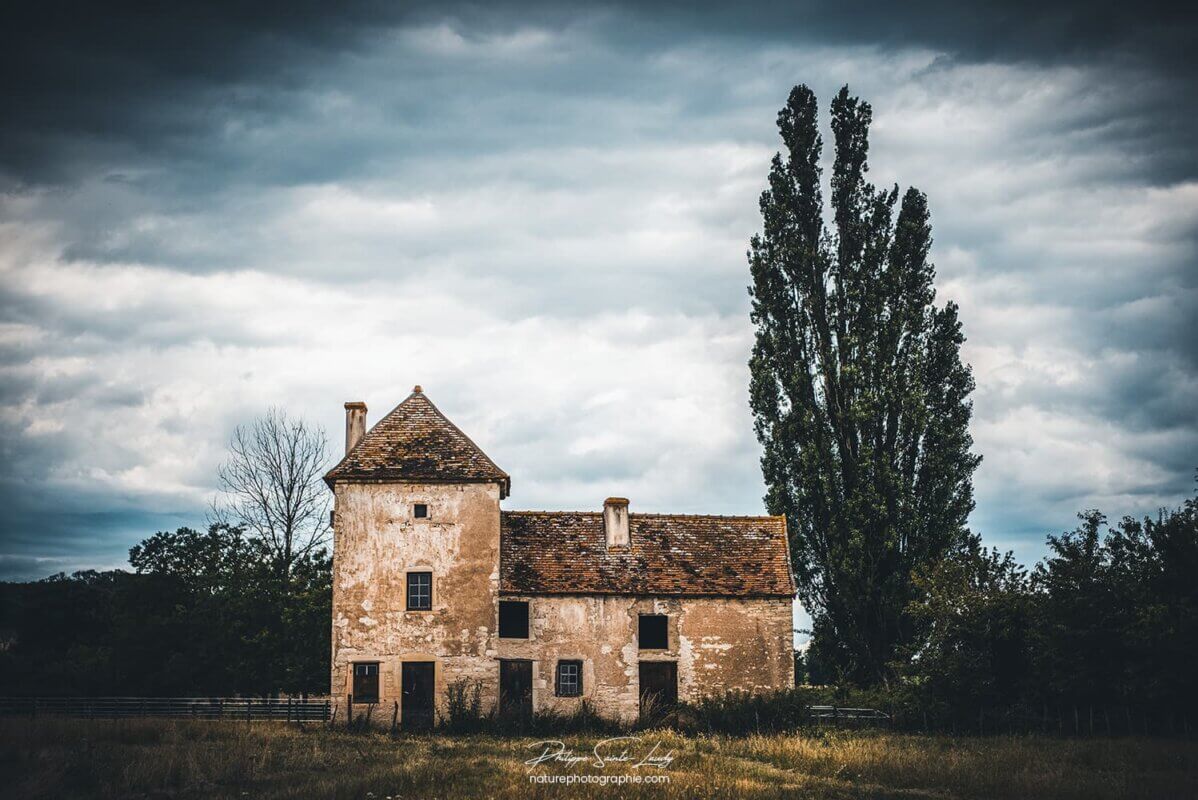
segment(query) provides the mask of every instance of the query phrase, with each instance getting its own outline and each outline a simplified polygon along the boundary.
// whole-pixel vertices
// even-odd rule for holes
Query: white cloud
[[[974,433],[985,460],[977,475],[976,529],[1028,559],[1040,555],[1043,534],[1071,525],[1074,511],[1094,503],[1116,514],[1179,500],[1191,476],[1177,466],[1198,425],[1176,422],[1186,405],[1198,407],[1195,364],[1176,342],[1198,303],[1192,283],[1198,184],[1156,185],[1136,177],[1147,156],[1107,133],[1125,123],[1129,107],[1118,77],[1094,68],[956,64],[928,50],[755,46],[749,41],[673,42],[657,51],[631,52],[606,39],[600,25],[479,35],[447,22],[386,36],[278,97],[279,113],[231,114],[209,147],[214,175],[187,163],[126,164],[71,190],[18,190],[0,198],[0,274],[8,304],[0,333],[4,436],[39,467],[7,476],[29,495],[77,509],[202,513],[230,431],[273,404],[323,423],[337,447],[342,400],[366,399],[375,420],[418,383],[513,476],[513,507],[596,507],[608,494],[627,494],[641,510],[758,513],[763,495],[747,403],[749,326],[744,255],[776,137],[772,119],[793,82],[815,85],[824,108],[844,80],[875,106],[874,179],[916,185],[930,193],[941,297],[959,301],[978,385]],[[130,525],[116,533],[124,547],[149,532]]]

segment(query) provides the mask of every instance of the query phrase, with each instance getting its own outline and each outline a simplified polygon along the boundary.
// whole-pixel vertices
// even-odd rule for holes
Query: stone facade
[[[437,697],[443,697],[446,684],[458,678],[481,679],[492,702],[496,692],[499,525],[499,488],[493,484],[459,484],[455,485],[344,483],[335,487],[332,662],[332,692],[342,698],[352,692],[351,663],[378,662],[380,703],[400,701],[400,664],[405,660],[435,662]],[[431,611],[406,611],[406,575],[414,570],[433,573]],[[414,519],[413,507],[418,503],[428,506],[428,518]]]
[[[585,698],[601,714],[630,721],[636,718],[639,706],[638,664],[643,661],[676,661],[679,700],[690,701],[731,690],[758,691],[793,686],[792,610],[789,598],[662,598],[619,596],[543,596],[517,598],[530,601],[530,636],[528,640],[499,639],[499,657],[533,660],[533,707],[570,713]],[[669,649],[641,651],[636,640],[639,614],[663,614],[668,616]],[[556,697],[553,671],[558,660],[580,660],[583,666],[582,697]]]
[[[730,690],[757,691],[793,685],[791,582],[785,548],[785,527],[779,518],[676,517],[627,514],[627,500],[613,499],[602,517],[619,519],[619,530],[595,512],[560,516],[500,511],[511,480],[421,395],[419,389],[369,433],[362,434],[365,404],[347,404],[347,457],[326,477],[335,496],[331,692],[341,699],[354,693],[354,664],[377,664],[378,703],[404,717],[403,662],[432,662],[433,703],[443,709],[448,685],[461,679],[479,682],[486,709],[499,701],[501,663],[506,660],[532,662],[531,707],[569,712],[586,699],[599,714],[627,720],[636,718],[640,703],[639,664],[650,661],[675,662],[678,700],[689,701]],[[499,601],[528,602],[528,638],[499,638]],[[649,651],[638,646],[638,617],[644,613],[667,616],[668,647]],[[557,696],[554,676],[559,661],[581,662],[581,696]],[[414,572],[432,574],[429,610],[408,610],[408,575]],[[603,590],[571,591],[569,563],[589,564],[592,581],[604,580]],[[707,591],[690,594],[678,574]],[[402,468],[390,457],[390,452],[402,452]]]

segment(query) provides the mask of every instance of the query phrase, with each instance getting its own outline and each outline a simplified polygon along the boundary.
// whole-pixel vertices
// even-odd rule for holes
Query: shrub
[[[588,700],[583,700],[572,712],[566,713],[548,710],[535,713],[531,721],[531,732],[539,735],[550,734],[554,735],[595,733],[602,734],[615,734],[624,732],[625,726],[598,713]]]
[[[470,733],[479,732],[492,727],[493,713],[483,713],[481,695],[482,689],[481,682],[477,680],[460,679],[450,682],[446,689],[446,699],[445,710],[440,719],[440,727],[450,733]]]
[[[740,735],[787,732],[794,731],[811,719],[812,692],[799,687],[760,693],[737,691],[702,698],[697,703],[683,704],[678,707],[675,723],[684,732]]]

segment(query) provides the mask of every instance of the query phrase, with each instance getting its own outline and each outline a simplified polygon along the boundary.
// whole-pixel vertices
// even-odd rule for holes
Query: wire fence
[[[53,716],[102,719],[136,718],[219,719],[296,722],[322,722],[330,719],[332,707],[328,698],[161,697],[0,697],[0,716]]]
[[[1064,736],[1144,736],[1191,737],[1194,729],[1185,713],[1155,714],[1130,707],[1058,707],[981,709],[971,713],[950,714],[938,709],[898,706],[885,709],[826,705],[808,706],[809,717],[815,724],[852,727],[877,725],[912,732],[964,734],[1042,734]],[[348,697],[341,701],[328,697],[22,697],[0,696],[0,717],[62,717],[96,719],[170,718],[177,719],[339,723],[346,726],[398,725],[398,704],[355,703]]]

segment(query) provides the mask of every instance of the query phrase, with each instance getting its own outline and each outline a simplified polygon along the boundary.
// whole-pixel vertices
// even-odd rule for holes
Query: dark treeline
[[[1047,730],[1051,732],[1189,734],[1198,721],[1198,500],[1191,498],[1180,508],[1143,521],[1127,517],[1112,526],[1097,510],[1079,514],[1081,524],[1073,531],[1048,538],[1049,556],[1029,572],[1008,555],[984,549],[976,539],[966,548],[919,571],[915,580],[921,595],[908,608],[917,631],[913,644],[900,651],[887,684],[857,694],[856,700],[888,707],[908,725],[962,730]],[[818,635],[802,663],[812,683],[840,683],[821,652]]]
[[[240,528],[216,523],[204,532],[186,528],[156,534],[130,550],[131,571],[85,571],[30,583],[0,584],[0,685],[4,694],[170,696],[327,692],[331,607],[331,563],[323,549],[294,560],[289,576],[281,580],[277,560],[259,538],[246,536]]]
[[[825,702],[876,707],[893,714],[901,726],[963,731],[1046,730],[1050,732],[1183,734],[1198,723],[1198,686],[1193,665],[1198,654],[1198,499],[1192,497],[1180,508],[1143,521],[1127,517],[1111,527],[1099,512],[1082,513],[1079,528],[1048,539],[1050,555],[1030,571],[978,542],[918,572],[919,597],[908,609],[918,631],[913,643],[899,653],[884,684],[862,689],[831,668],[818,636],[800,663],[800,679],[832,687]],[[0,620],[5,646],[0,652],[0,684],[5,694],[168,696],[327,692],[331,585],[329,557],[321,550],[297,562],[288,587],[281,585],[271,556],[237,528],[214,524],[206,532],[185,528],[152,536],[130,551],[132,571],[84,572],[24,584],[0,584]]]

